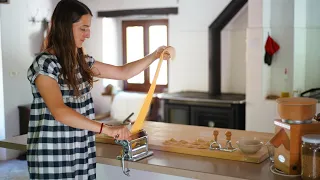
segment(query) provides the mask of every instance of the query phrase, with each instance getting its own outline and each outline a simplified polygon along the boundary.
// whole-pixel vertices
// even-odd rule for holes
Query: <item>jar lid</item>
[[[309,134],[302,136],[302,141],[309,143],[313,143],[316,144],[320,143],[320,134]]]

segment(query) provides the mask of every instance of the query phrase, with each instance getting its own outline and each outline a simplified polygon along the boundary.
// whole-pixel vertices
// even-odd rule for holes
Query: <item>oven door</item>
[[[165,107],[165,121],[169,123],[179,124],[190,125],[190,107],[186,105],[174,104],[166,104]]]

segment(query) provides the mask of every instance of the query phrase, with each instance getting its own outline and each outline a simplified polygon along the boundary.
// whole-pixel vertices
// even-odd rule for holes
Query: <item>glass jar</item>
[[[303,136],[302,137],[301,158],[301,169],[302,173],[301,175],[302,179],[307,180],[319,180],[320,178],[320,134],[308,134]]]

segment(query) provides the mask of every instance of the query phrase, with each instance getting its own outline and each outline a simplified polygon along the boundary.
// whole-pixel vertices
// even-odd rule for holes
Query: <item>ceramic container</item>
[[[245,154],[254,154],[258,152],[262,147],[263,146],[263,142],[255,138],[253,138],[247,137],[249,138],[244,137],[242,138],[240,138],[236,143],[240,150]]]

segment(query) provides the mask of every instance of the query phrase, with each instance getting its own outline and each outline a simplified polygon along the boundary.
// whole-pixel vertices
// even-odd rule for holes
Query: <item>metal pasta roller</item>
[[[129,168],[125,168],[125,164],[124,161],[138,161],[142,159],[150,156],[153,155],[153,151],[149,151],[148,146],[148,137],[146,131],[142,130],[132,135],[132,140],[128,141],[129,140],[115,140],[115,143],[121,145],[123,148],[120,156],[117,157],[117,159],[121,160],[121,164],[123,172],[125,175],[130,176],[129,173],[130,172]]]
[[[121,164],[123,172],[125,175],[130,176],[129,172],[130,172],[129,168],[125,168],[125,164],[124,161],[138,161],[145,158],[153,155],[153,151],[149,151],[148,146],[148,136],[145,130],[141,130],[136,133],[131,135],[131,140],[115,140],[115,143],[122,146],[122,150],[120,155],[116,157],[118,158],[117,159],[121,160]],[[129,130],[130,129],[131,123],[128,119],[134,114],[132,113],[132,114],[122,122],[116,121],[109,121],[106,125],[113,126],[129,126]]]

